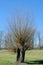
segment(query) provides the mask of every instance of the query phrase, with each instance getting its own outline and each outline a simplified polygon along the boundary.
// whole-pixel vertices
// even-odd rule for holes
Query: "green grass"
[[[12,52],[11,52],[4,50],[0,50],[0,65],[43,65],[43,50],[32,50],[26,51],[25,60],[25,62],[23,63],[16,63],[16,54],[15,54]]]

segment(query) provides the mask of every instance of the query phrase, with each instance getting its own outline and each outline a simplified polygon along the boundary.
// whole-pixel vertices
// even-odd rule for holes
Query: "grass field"
[[[25,62],[23,63],[16,63],[16,54],[15,54],[12,52],[11,52],[4,50],[0,50],[0,65],[43,65],[43,50],[32,50],[26,51],[25,60]]]

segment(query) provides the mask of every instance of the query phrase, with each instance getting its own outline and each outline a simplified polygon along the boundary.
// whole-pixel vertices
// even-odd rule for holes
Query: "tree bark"
[[[25,56],[25,51],[23,47],[22,50],[20,53],[20,62],[24,62]]]
[[[17,52],[17,62],[19,62],[20,56],[20,49],[18,47]]]
[[[21,62],[24,62],[25,56],[25,51],[26,50],[22,49],[22,58]]]
[[[22,51],[20,51],[19,47],[17,50],[17,62],[24,62],[25,56],[25,50],[23,46]]]

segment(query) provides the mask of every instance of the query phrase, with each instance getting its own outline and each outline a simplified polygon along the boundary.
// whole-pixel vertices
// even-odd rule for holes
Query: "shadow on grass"
[[[43,64],[43,60],[37,60],[35,61],[25,62],[23,63],[30,64]]]

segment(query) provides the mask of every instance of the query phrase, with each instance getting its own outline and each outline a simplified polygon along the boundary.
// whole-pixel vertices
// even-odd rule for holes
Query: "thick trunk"
[[[25,56],[25,52],[24,47],[20,53],[20,62],[24,62]]]
[[[22,53],[22,57],[21,62],[24,62],[25,56],[25,50],[23,48]]]
[[[19,48],[17,50],[17,62],[24,62],[25,56],[25,51],[23,47],[21,52]]]
[[[18,47],[17,52],[17,62],[19,62],[20,56],[20,49]]]

